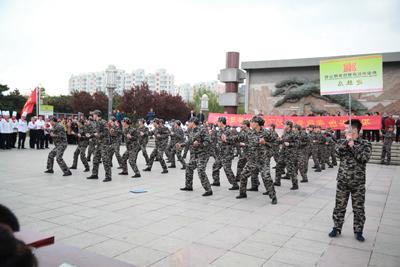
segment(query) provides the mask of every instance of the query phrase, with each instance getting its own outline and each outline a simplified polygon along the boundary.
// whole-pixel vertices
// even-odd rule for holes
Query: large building
[[[246,71],[246,76],[245,109],[247,113],[256,114],[261,112],[267,115],[289,115],[294,114],[301,115],[305,115],[313,113],[322,114],[326,113],[335,114],[338,112],[344,113],[348,111],[341,98],[348,96],[343,95],[337,95],[332,98],[321,97],[319,94],[298,94],[290,93],[296,84],[303,84],[308,85],[319,84],[319,67],[320,61],[335,58],[359,56],[365,55],[351,55],[349,56],[314,58],[262,61],[242,62],[241,68]],[[383,92],[375,93],[361,93],[352,95],[357,112],[361,113],[370,112],[385,112],[400,113],[400,52],[394,52],[392,53],[382,53],[383,59]],[[282,86],[284,84],[292,85],[287,88]]]
[[[117,70],[117,74],[116,78],[117,84],[116,93],[122,94],[124,90],[128,90],[136,85],[140,85],[144,82],[148,83],[150,89],[158,92],[163,91],[173,94],[175,94],[174,76],[170,74],[164,69],[159,69],[152,73],[146,74],[143,69],[138,69],[129,73],[123,70]],[[106,71],[96,72],[76,75],[72,75],[69,81],[69,92],[78,91],[84,91],[89,93],[93,93],[97,91],[101,91],[106,92]]]

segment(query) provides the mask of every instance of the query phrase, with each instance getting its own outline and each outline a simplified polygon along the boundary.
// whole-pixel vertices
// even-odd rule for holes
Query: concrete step
[[[369,159],[371,160],[367,163],[374,164],[382,164],[379,162],[381,162],[379,158],[379,160],[373,159]],[[392,159],[390,165],[398,165],[396,166],[400,165],[400,161],[394,161]]]

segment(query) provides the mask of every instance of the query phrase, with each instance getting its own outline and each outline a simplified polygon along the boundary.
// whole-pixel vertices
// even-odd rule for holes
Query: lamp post
[[[106,85],[108,96],[108,119],[110,119],[112,115],[112,111],[113,95],[113,91],[115,90],[116,86],[116,78],[117,70],[115,66],[111,65],[110,64],[106,70]]]

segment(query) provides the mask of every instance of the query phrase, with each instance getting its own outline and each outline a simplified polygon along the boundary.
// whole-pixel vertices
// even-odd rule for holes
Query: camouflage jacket
[[[120,143],[122,140],[122,130],[119,126],[114,123],[111,125],[110,132],[111,141],[113,144]]]
[[[189,146],[191,152],[192,152],[196,155],[206,155],[208,152],[209,147],[211,143],[211,139],[209,134],[208,133],[207,129],[199,126],[198,126],[194,128],[189,132],[189,137],[185,144]],[[196,140],[199,144],[200,145],[194,146],[193,144]]]
[[[297,146],[298,148],[298,141],[299,143],[298,136],[292,131],[285,131],[282,136],[281,139],[280,143],[283,144],[282,147],[283,150],[288,150],[295,149]],[[288,146],[284,145],[285,141],[286,142],[290,144]]]
[[[140,139],[140,135],[139,130],[133,127],[134,126],[129,126],[123,130],[123,133],[125,137],[126,143],[127,148],[131,149],[133,148],[137,148],[138,150]],[[131,137],[132,138],[128,138],[128,133]]]
[[[105,145],[109,145],[111,144],[110,131],[109,131],[107,122],[105,120],[101,119],[102,120],[98,120],[95,125],[95,133],[97,133],[97,140],[99,144]]]
[[[183,143],[185,139],[185,135],[183,129],[179,127],[180,128],[174,128],[176,127],[172,128],[170,135],[171,138],[170,143],[172,146],[176,146],[174,145],[178,143]]]
[[[138,127],[137,129],[139,133],[139,142],[140,145],[147,145],[149,138],[149,129],[147,127],[143,126],[144,127]],[[140,134],[141,133],[143,133],[143,135]]]
[[[165,126],[158,126],[158,127],[154,129],[155,130],[149,132],[150,135],[154,135],[155,137],[155,144],[156,148],[166,148],[168,144],[170,130]]]
[[[335,146],[336,152],[340,160],[340,163],[337,178],[338,182],[343,182],[352,185],[364,184],[366,176],[366,164],[369,160],[371,156],[372,152],[372,146],[369,141],[359,138],[354,141],[354,146],[352,147],[348,146],[348,141],[344,139],[340,140]]]
[[[86,142],[88,141],[90,137],[87,137],[86,134],[92,135],[93,133],[93,131],[92,124],[83,124],[83,125],[79,127],[79,133],[81,136],[79,138],[79,142]]]
[[[219,129],[217,132],[217,147],[218,155],[224,157],[233,157],[234,147],[236,145],[237,141],[237,135],[232,132],[231,128],[227,127],[223,128],[225,129]],[[222,141],[222,135],[226,135],[226,142]]]
[[[309,148],[311,143],[311,139],[309,134],[305,131],[303,130],[299,132],[298,137],[299,148],[302,149]]]
[[[50,133],[52,134],[52,138],[55,145],[56,146],[62,145],[66,145],[67,143],[67,136],[65,130],[65,129],[60,123],[56,123],[52,129],[50,129]]]
[[[251,153],[251,151],[247,145],[246,144],[248,141],[248,135],[249,135],[251,130],[249,129],[247,130],[241,130],[238,134],[238,138],[237,142],[239,143],[243,143],[246,145],[243,147],[241,147],[242,153],[241,152],[241,157],[248,157],[249,153]]]
[[[247,160],[251,162],[261,161],[265,161],[265,159],[266,153],[270,151],[272,147],[272,143],[274,142],[274,138],[271,132],[264,128],[260,128],[262,129],[258,132],[253,129],[251,130],[244,136],[246,140],[245,141],[246,148],[248,152],[246,156]],[[266,144],[260,144],[260,138],[264,138],[266,142]]]

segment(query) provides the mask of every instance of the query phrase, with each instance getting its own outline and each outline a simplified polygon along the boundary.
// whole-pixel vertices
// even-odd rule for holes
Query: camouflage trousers
[[[149,159],[149,157],[146,149],[147,143],[143,143],[141,144],[140,145],[140,149],[138,149],[142,151],[142,154],[145,159],[146,163],[146,165],[148,165]]]
[[[389,162],[390,164],[391,158],[391,148],[392,144],[384,144],[382,148],[381,161],[384,161],[387,157],[387,162]]]
[[[232,162],[233,160],[232,155],[220,155],[216,160],[213,165],[212,168],[212,172],[213,182],[216,183],[220,183],[220,169],[223,168],[225,173],[228,180],[231,185],[237,185],[237,182],[234,174],[232,170]]]
[[[136,146],[131,145],[127,145],[127,148],[123,155],[122,154],[121,163],[122,171],[124,172],[128,172],[127,162],[129,161],[129,163],[131,167],[135,174],[140,174],[140,172],[137,166],[137,158],[139,151],[138,147]]]
[[[365,201],[365,184],[354,185],[350,185],[345,182],[338,181],[337,185],[335,207],[333,211],[333,219],[334,225],[337,229],[341,230],[343,225],[347,206],[349,197],[351,196],[354,219],[353,228],[354,232],[362,232],[366,218],[365,220],[365,211],[364,207]]]
[[[281,177],[285,172],[285,167],[287,171],[285,176],[290,179],[291,179],[293,185],[298,185],[296,169],[297,167],[297,162],[296,160],[297,154],[295,149],[283,149],[280,154],[276,168],[276,176],[275,181],[280,183]]]
[[[336,166],[337,164],[337,160],[336,156],[335,145],[329,145],[328,148],[328,157],[329,155],[331,165]]]
[[[321,170],[324,170],[325,168],[325,164],[329,164],[328,160],[329,158],[328,152],[327,145],[323,144],[319,144],[318,147],[318,157],[320,162]]]
[[[111,145],[101,144],[100,144],[95,148],[93,162],[92,175],[98,175],[99,165],[100,165],[100,161],[102,161],[105,172],[105,178],[110,178],[111,180],[111,167],[112,155],[113,149]]]
[[[303,180],[308,180],[307,175],[308,170],[309,154],[309,150],[306,148],[300,148],[298,151],[297,155],[296,174],[296,176],[299,172]]]
[[[277,163],[279,159],[279,146],[275,146],[277,145],[273,146],[272,151],[272,156],[276,164],[277,164]]]
[[[189,146],[185,146],[183,156],[183,158],[186,158],[187,156],[188,151],[189,153]]]
[[[88,142],[86,141],[80,141],[75,151],[74,150],[73,161],[72,167],[76,168],[78,163],[78,156],[80,155],[81,162],[82,162],[86,170],[90,168],[86,157],[86,149],[88,146]]]
[[[115,154],[118,164],[121,166],[122,163],[121,162],[122,160],[120,152],[120,143],[118,142],[114,142],[116,143],[112,143],[111,148],[112,146],[111,158],[111,162],[114,154]]]
[[[156,157],[158,161],[159,161],[163,170],[166,170],[167,168],[165,161],[163,157],[164,152],[165,150],[165,146],[164,148],[156,147],[155,147],[152,152],[150,156],[149,161],[147,165],[148,165],[148,167],[152,168],[152,166]]]
[[[48,156],[47,165],[47,169],[49,170],[53,170],[54,160],[55,157],[56,159],[56,160],[62,171],[65,173],[69,171],[69,169],[63,159],[63,154],[67,147],[67,146],[66,142],[65,144],[59,144],[54,147],[50,152]]]
[[[91,157],[93,154],[95,150],[96,144],[95,140],[94,139],[90,139],[89,142],[88,151],[87,160],[89,160],[90,162]]]
[[[197,168],[198,175],[201,183],[206,192],[211,191],[211,186],[208,178],[206,172],[206,167],[208,160],[208,155],[206,154],[202,154],[198,155],[191,155],[189,162],[186,169],[185,176],[185,187],[188,188],[193,188],[193,178],[194,170]]]
[[[186,163],[182,156],[182,150],[175,147],[174,147],[171,152],[170,155],[171,166],[175,166],[175,154],[178,159],[178,160],[182,165],[182,167],[186,167]]]
[[[243,156],[241,156],[238,161],[237,165],[237,169],[236,180],[239,184],[240,181],[240,175],[242,172],[247,162],[247,158]],[[254,188],[258,188],[258,187],[260,183],[258,177],[259,170],[255,170],[255,171],[251,176],[251,187]]]
[[[264,159],[260,159],[257,163],[257,161],[247,161],[245,166],[243,170],[240,175],[240,194],[246,194],[248,177],[252,176],[253,179],[253,176],[257,177],[257,182],[258,180],[258,173],[260,173],[266,190],[271,199],[277,196],[274,187],[273,181],[271,177],[270,170],[270,166],[269,161],[264,161]]]
[[[320,159],[318,145],[312,145],[311,150],[311,154],[314,164],[314,165],[316,168],[316,170],[321,170]]]

